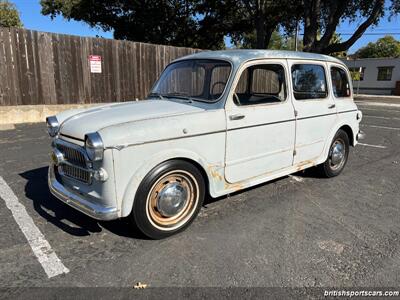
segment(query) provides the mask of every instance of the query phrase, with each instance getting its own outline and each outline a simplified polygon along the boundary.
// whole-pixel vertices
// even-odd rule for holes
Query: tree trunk
[[[256,48],[259,49],[265,49],[266,47],[266,43],[265,36],[266,38],[265,26],[263,18],[261,16],[257,16],[256,21]]]
[[[329,44],[329,43],[325,45],[321,48],[319,52],[324,54],[328,54],[345,51],[349,49],[363,34],[367,30],[370,25],[374,23],[381,13],[382,9],[384,9],[384,0],[377,0],[370,15],[356,30],[352,36],[346,41],[341,43]]]
[[[303,51],[308,52],[312,52],[328,54],[345,51],[349,49],[362,35],[367,30],[369,26],[375,22],[382,12],[384,8],[384,0],[376,0],[369,17],[362,23],[348,40],[344,42],[331,44],[331,40],[348,4],[345,0],[334,2],[330,5],[330,16],[325,22],[325,30],[323,35],[319,41],[317,38],[318,34],[318,30],[321,30],[319,23],[320,23],[321,0],[304,0],[305,5],[304,14],[304,35],[303,42],[304,46]]]
[[[304,28],[303,47],[303,51],[308,52],[313,52],[316,47],[318,42],[317,37],[319,26],[320,15],[321,9],[321,0],[305,0],[304,3],[305,7],[304,14]]]

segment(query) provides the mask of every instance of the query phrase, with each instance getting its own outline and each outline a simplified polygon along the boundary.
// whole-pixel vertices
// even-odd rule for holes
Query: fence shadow
[[[25,194],[28,199],[32,200],[34,208],[39,215],[65,232],[74,236],[87,236],[93,233],[101,232],[103,228],[117,235],[133,238],[142,239],[147,239],[137,228],[133,228],[128,219],[122,219],[111,221],[98,221],[89,217],[82,213],[70,207],[54,197],[49,190],[47,182],[47,177],[48,167],[42,167],[18,174],[27,180],[25,187]]]

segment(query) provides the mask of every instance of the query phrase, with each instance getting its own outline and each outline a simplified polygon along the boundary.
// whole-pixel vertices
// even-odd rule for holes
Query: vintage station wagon
[[[52,139],[52,163],[49,169],[48,183],[52,194],[67,204],[96,219],[103,220],[130,217],[139,229],[149,237],[158,239],[171,235],[186,228],[198,214],[206,194],[215,197],[227,194],[308,168],[316,166],[327,177],[337,176],[345,167],[351,146],[355,146],[363,134],[359,129],[362,114],[353,102],[351,82],[348,69],[341,61],[329,56],[296,52],[257,50],[231,50],[202,52],[178,59],[167,66],[145,101],[118,103],[91,108],[66,111],[47,118],[48,131]]]

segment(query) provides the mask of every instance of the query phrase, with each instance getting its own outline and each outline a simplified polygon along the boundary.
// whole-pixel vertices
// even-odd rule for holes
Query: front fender
[[[135,196],[138,188],[145,176],[156,166],[166,161],[173,159],[185,159],[197,163],[207,175],[207,180],[209,183],[209,190],[211,195],[215,195],[215,187],[213,178],[214,170],[223,168],[223,164],[214,165],[207,162],[205,158],[194,152],[182,149],[169,149],[157,153],[146,159],[136,170],[131,176],[127,184],[124,189],[121,206],[121,211],[122,217],[127,217],[131,212]]]

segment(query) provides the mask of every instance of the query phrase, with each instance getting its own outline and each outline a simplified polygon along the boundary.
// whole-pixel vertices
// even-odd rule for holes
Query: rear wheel
[[[329,151],[327,160],[319,166],[319,168],[323,176],[328,177],[332,177],[336,176],[340,174],[344,168],[347,162],[349,153],[349,140],[348,136],[345,131],[339,130],[336,134],[331,144]]]
[[[205,184],[201,173],[196,167],[186,161],[178,160],[172,160],[163,163],[152,170],[144,179],[140,185],[136,195],[131,216],[139,229],[147,236],[154,239],[159,239],[167,237],[184,229],[192,222],[197,215],[203,203],[205,191]]]

